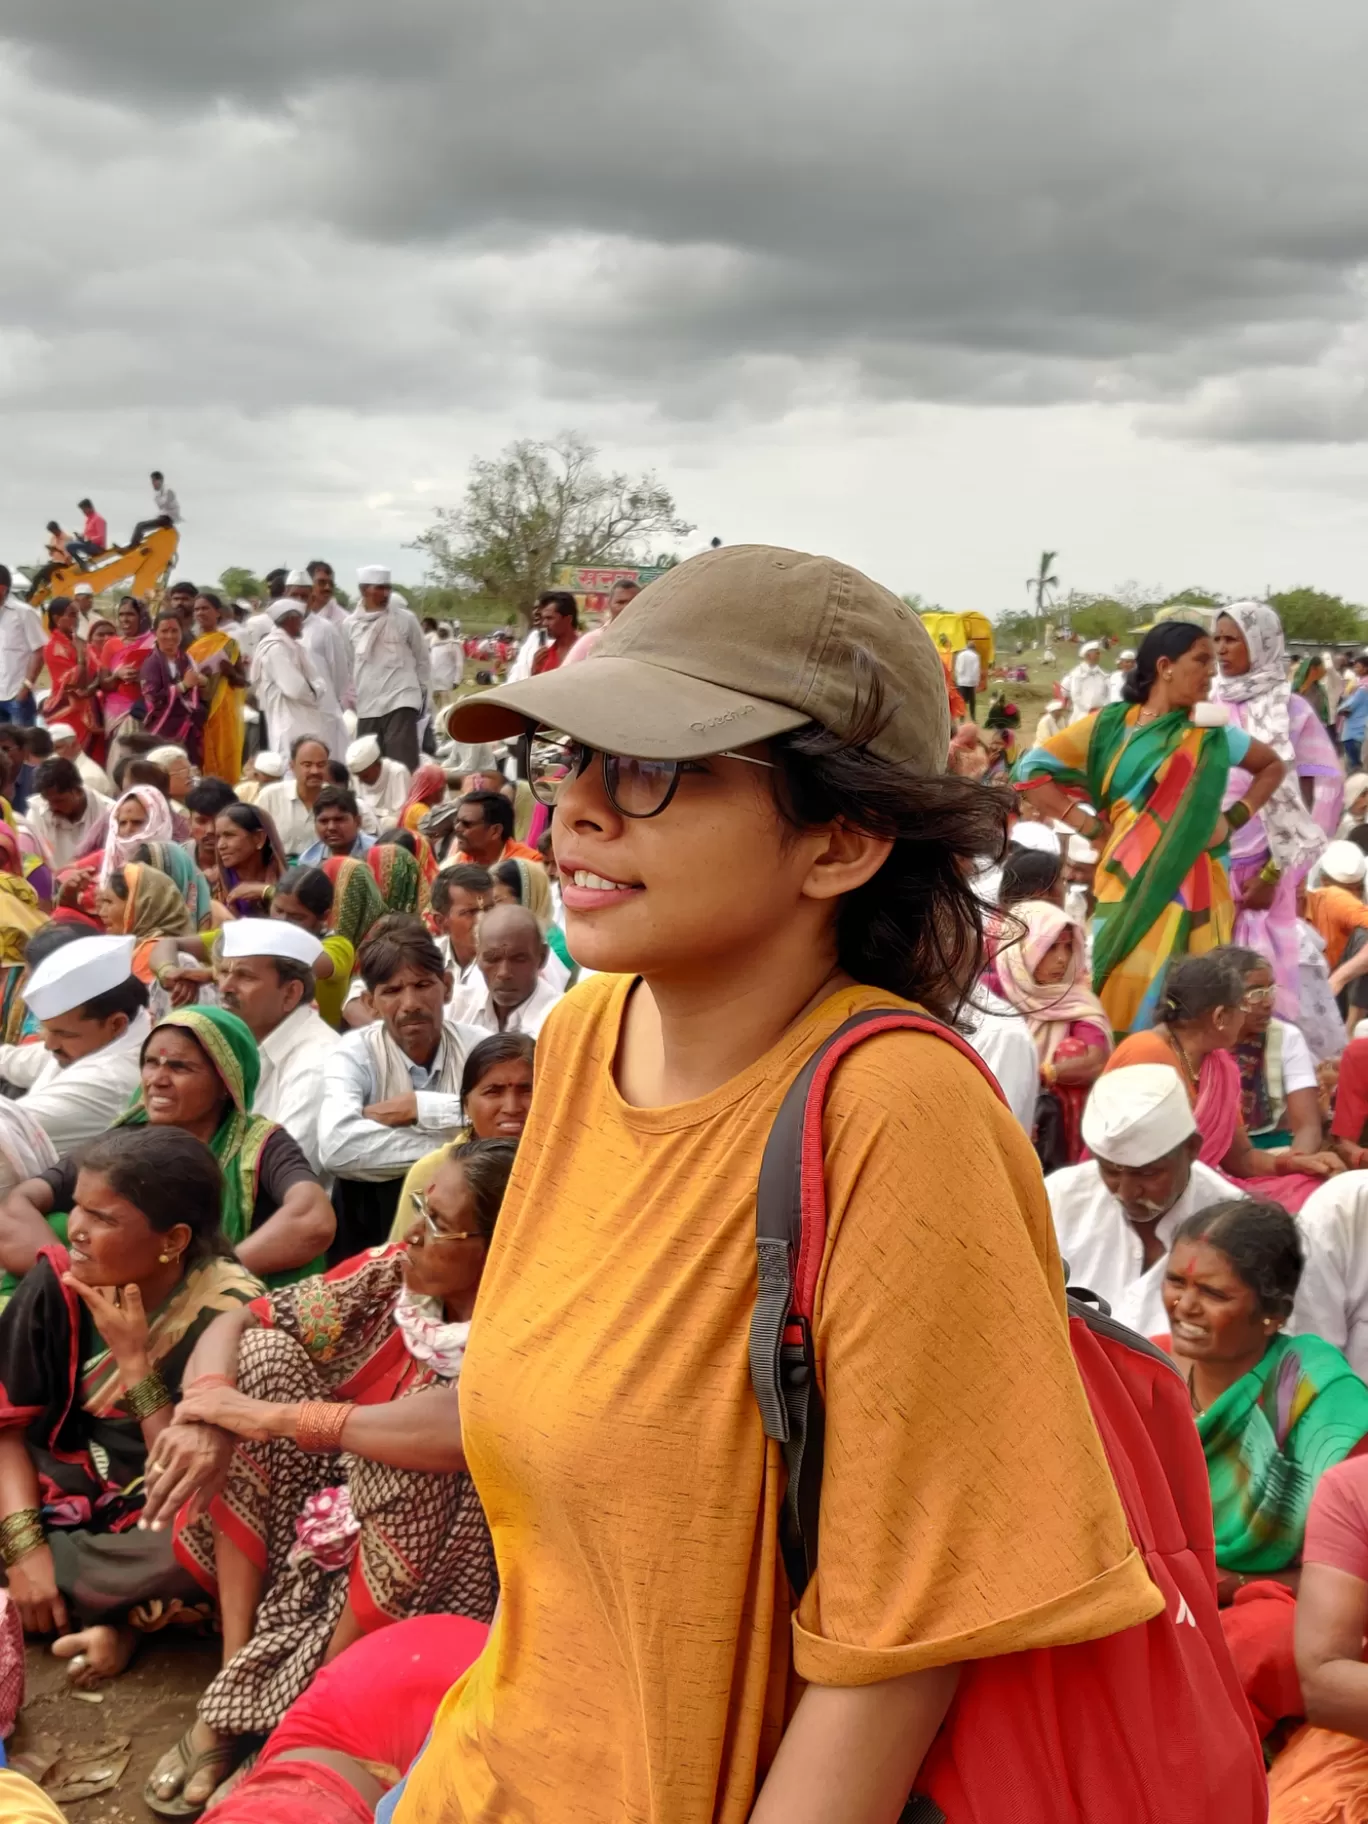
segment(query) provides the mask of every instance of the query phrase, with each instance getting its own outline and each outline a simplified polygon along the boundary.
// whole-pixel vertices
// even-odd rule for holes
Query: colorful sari
[[[421,871],[414,855],[398,844],[376,844],[365,855],[364,864],[378,886],[385,912],[419,914],[425,897]]]
[[[364,861],[349,857],[333,857],[323,863],[323,870],[335,887],[331,921],[334,931],[349,941],[354,952],[359,950],[371,926],[388,910],[376,879]]]
[[[136,666],[140,675],[142,665],[155,648],[154,634],[149,626],[145,627],[129,641],[120,636],[107,642],[101,653],[102,672],[112,674],[123,667]],[[115,678],[108,687],[100,693],[106,731],[111,740],[118,734],[120,725],[130,714],[142,697],[139,679],[128,681]],[[146,611],[140,610],[141,619],[146,622]]]
[[[64,722],[75,730],[79,746],[85,750],[95,729],[94,698],[75,694],[75,689],[88,683],[83,655],[77,641],[60,632],[52,632],[44,647],[44,660],[51,682],[51,689],[40,708],[47,723]]]
[[[223,630],[215,630],[196,639],[188,648],[188,655],[198,671],[209,669],[212,680],[203,732],[202,772],[236,786],[241,776],[245,725],[244,710],[246,690],[230,685],[219,668],[224,663],[237,667],[242,662],[237,642]]]
[[[1235,918],[1226,869],[1209,847],[1219,818],[1232,760],[1243,759],[1249,743],[1239,730],[1197,728],[1180,709],[1138,726],[1139,706],[1119,702],[1073,724],[1019,761],[1013,779],[1020,790],[1047,780],[1105,813],[1111,827],[1095,874],[1096,910],[1093,921],[1093,983],[1117,1035],[1151,1025],[1164,966],[1174,954],[1201,954],[1230,941]]]
[[[181,894],[196,932],[208,922],[212,899],[208,880],[188,850],[180,844],[167,841],[152,841],[142,845],[137,852],[139,859],[170,878]]]
[[[226,1009],[192,1007],[173,1010],[158,1021],[154,1031],[168,1025],[186,1029],[199,1044],[223,1084],[229,1098],[224,1115],[209,1144],[223,1175],[220,1228],[235,1247],[250,1231],[259,1185],[260,1160],[265,1143],[278,1124],[250,1112],[259,1081],[260,1061],[256,1042],[245,1023]],[[144,1126],[148,1119],[141,1086],[118,1126]]]
[[[408,796],[401,807],[397,821],[399,826],[416,834],[422,821],[429,811],[443,802],[447,792],[446,771],[437,764],[429,762],[421,765],[413,776]]]
[[[20,989],[25,963],[25,948],[29,937],[49,921],[33,885],[23,877],[18,839],[8,825],[0,820],[0,1042],[15,1043],[22,1036],[26,1013]]]
[[[1217,1565],[1244,1575],[1285,1569],[1300,1557],[1311,1498],[1323,1472],[1348,1457],[1368,1433],[1368,1389],[1338,1350],[1318,1337],[1277,1335],[1260,1363],[1196,1417],[1211,1486]]]
[[[465,1614],[483,1622],[492,1616],[498,1588],[491,1543],[470,1475],[398,1470],[348,1453],[333,1457],[307,1453],[289,1439],[238,1442],[225,1489],[205,1518],[177,1529],[176,1555],[206,1589],[216,1589],[212,1529],[219,1528],[266,1577],[250,1640],[205,1690],[197,1711],[202,1721],[226,1736],[272,1730],[319,1669],[334,1629],[348,1601],[366,1633],[416,1614]],[[273,1292],[252,1306],[261,1326],[242,1337],[236,1385],[250,1397],[278,1402],[315,1401],[385,1404],[452,1381],[460,1367],[416,1358],[395,1316],[403,1290],[403,1249],[381,1248],[348,1259],[320,1278]]]
[[[43,1249],[0,1315],[0,1429],[22,1430],[38,1475],[44,1524],[53,1550],[59,1588],[76,1592],[79,1608],[89,1616],[111,1613],[163,1593],[176,1566],[151,1535],[135,1531],[144,1500],[145,1445],[140,1424],[125,1411],[117,1368],[78,1296],[59,1277],[71,1266],[66,1248],[55,1243]],[[220,1314],[258,1298],[262,1287],[236,1259],[215,1257],[193,1266],[160,1307],[149,1313],[148,1354],[174,1396],[179,1394],[185,1363],[204,1330]],[[93,1546],[91,1535],[118,1535],[123,1549],[115,1549],[107,1537]]]

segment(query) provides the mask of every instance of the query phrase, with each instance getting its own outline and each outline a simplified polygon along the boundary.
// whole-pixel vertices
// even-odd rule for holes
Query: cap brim
[[[644,759],[690,759],[768,739],[806,724],[810,717],[790,707],[741,693],[639,660],[622,657],[596,657],[583,663],[488,691],[455,705],[448,715],[448,730],[454,739],[466,742],[493,742],[522,734],[529,720],[554,729],[597,749]]]

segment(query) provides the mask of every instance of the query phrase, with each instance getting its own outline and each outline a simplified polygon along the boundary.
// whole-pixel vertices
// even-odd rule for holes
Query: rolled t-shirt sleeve
[[[1368,1458],[1351,1458],[1327,1470],[1319,1481],[1308,1513],[1302,1563],[1326,1565],[1368,1582]]]
[[[828,1246],[817,1295],[816,1344],[827,1406],[818,1567],[795,1616],[795,1667],[816,1683],[855,1686],[959,1661],[1100,1637],[1158,1614],[1163,1602],[1133,1545],[1070,1349],[1060,1267],[1043,1182],[1028,1140],[970,1063],[935,1038],[901,1034],[869,1040],[838,1070],[826,1111]]]

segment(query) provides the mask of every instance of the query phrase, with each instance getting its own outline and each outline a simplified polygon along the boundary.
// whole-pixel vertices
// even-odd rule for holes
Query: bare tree
[[[634,478],[597,469],[597,451],[575,432],[547,441],[520,440],[511,444],[496,458],[475,461],[461,507],[439,510],[436,522],[413,543],[427,558],[429,579],[434,585],[471,590],[497,601],[527,620],[538,593],[551,586],[559,567],[619,565],[648,562],[655,539],[685,537],[695,528],[678,516],[673,496],[649,473]]]

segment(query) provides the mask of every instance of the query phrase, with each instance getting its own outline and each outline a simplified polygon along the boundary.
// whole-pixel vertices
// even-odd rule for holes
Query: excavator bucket
[[[174,563],[178,551],[179,535],[173,527],[159,527],[150,532],[138,545],[108,550],[83,568],[73,563],[59,566],[46,581],[35,586],[29,598],[30,604],[36,607],[58,596],[72,596],[77,583],[88,583],[97,595],[121,585],[123,592],[146,600],[165,578]]]

